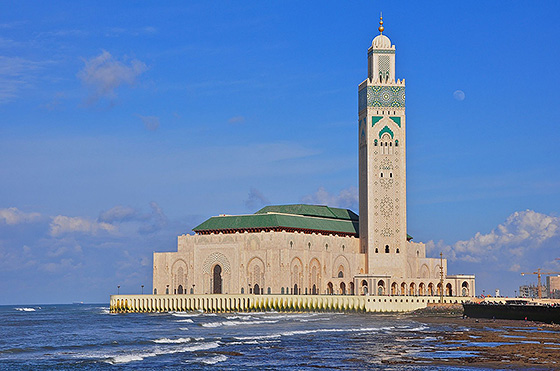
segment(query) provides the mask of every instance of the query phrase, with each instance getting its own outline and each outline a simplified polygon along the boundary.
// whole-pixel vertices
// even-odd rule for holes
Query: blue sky
[[[510,296],[519,285],[535,281],[519,274],[539,267],[560,272],[560,178],[559,173],[560,95],[558,3],[553,1],[388,2],[374,1],[165,2],[20,2],[0,5],[0,304],[20,303],[105,302],[120,284],[122,293],[138,293],[142,284],[151,289],[151,252],[176,250],[176,237],[213,215],[251,213],[268,204],[310,202],[357,209],[357,86],[366,76],[367,49],[377,33],[379,11],[384,11],[385,31],[397,48],[397,77],[407,80],[407,127],[408,233],[426,244],[432,257],[443,251],[449,259],[449,273],[476,273],[478,294],[498,289]]]

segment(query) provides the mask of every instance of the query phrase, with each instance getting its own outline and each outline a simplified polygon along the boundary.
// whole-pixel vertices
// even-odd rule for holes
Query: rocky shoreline
[[[441,326],[445,331],[435,331],[427,336],[433,336],[436,346],[429,350],[421,352],[423,356],[417,356],[413,353],[403,361],[387,363],[417,363],[439,365],[477,367],[481,368],[550,369],[560,369],[560,325],[555,325],[526,321],[480,319],[464,318],[456,313],[457,308],[445,308],[440,307],[417,311],[406,316],[418,322]],[[440,356],[446,352],[452,356]],[[425,331],[422,336],[426,336]]]

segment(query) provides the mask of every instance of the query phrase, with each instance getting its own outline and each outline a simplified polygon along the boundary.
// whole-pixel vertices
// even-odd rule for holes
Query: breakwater
[[[225,312],[240,312],[263,311],[294,312],[407,312],[427,307],[431,303],[439,303],[441,298],[433,296],[371,296],[339,295],[272,295],[230,294],[205,294],[203,295],[111,295],[110,300],[110,311],[114,313],[139,313],[179,311],[200,311],[216,313]],[[472,300],[472,297],[444,297],[444,304],[457,304]]]

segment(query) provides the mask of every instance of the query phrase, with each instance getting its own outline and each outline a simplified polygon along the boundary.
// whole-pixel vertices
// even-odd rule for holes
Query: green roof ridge
[[[286,214],[301,215],[306,216],[348,220],[358,220],[358,215],[349,209],[335,208],[324,205],[294,204],[290,204],[288,205],[273,205],[267,206],[257,211],[255,214],[264,214],[274,212]]]

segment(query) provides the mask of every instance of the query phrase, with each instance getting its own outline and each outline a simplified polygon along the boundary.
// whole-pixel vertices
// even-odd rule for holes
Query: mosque
[[[381,17],[379,31],[368,50],[368,76],[358,87],[359,185],[359,216],[349,210],[320,205],[307,205],[303,204],[267,206],[251,215],[221,215],[212,217],[193,229],[194,235],[179,235],[177,252],[153,253],[153,294],[202,294],[367,295],[396,296],[475,296],[475,275],[447,275],[447,260],[441,258],[427,258],[425,244],[412,241],[412,237],[407,234],[406,201],[406,139],[405,80],[396,79],[395,60],[396,48],[385,34]]]

